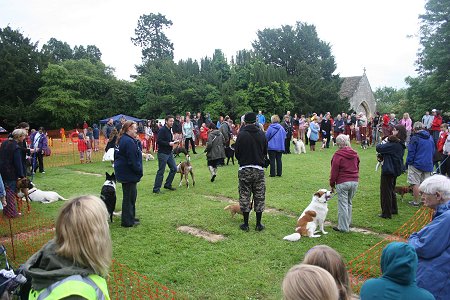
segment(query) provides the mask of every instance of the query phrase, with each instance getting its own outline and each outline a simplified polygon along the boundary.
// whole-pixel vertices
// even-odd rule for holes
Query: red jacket
[[[431,130],[436,131],[440,131],[440,127],[442,123],[442,117],[440,115],[436,115],[435,117],[434,115],[433,121],[431,126]]]
[[[448,132],[441,132],[437,143],[437,148],[438,152],[443,152],[443,147],[446,141],[448,134]]]
[[[337,150],[333,156],[331,163],[330,186],[334,188],[336,184],[352,181],[358,182],[359,176],[359,164],[360,160],[356,151],[355,151],[350,147],[344,147],[344,148]]]

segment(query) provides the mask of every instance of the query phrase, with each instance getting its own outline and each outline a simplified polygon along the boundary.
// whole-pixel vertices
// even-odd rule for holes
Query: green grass
[[[215,182],[211,184],[205,155],[193,155],[192,162],[195,172],[196,186],[189,189],[182,187],[173,192],[167,191],[160,195],[152,194],[152,188],[157,168],[157,161],[144,162],[144,177],[138,185],[137,216],[141,219],[141,225],[134,228],[121,228],[119,217],[110,225],[113,242],[114,258],[138,272],[150,277],[180,294],[191,299],[281,299],[280,285],[286,271],[293,265],[301,261],[306,251],[316,244],[326,244],[336,249],[348,261],[383,239],[377,235],[355,233],[343,234],[335,233],[330,226],[326,227],[329,234],[316,239],[302,238],[299,242],[291,243],[281,240],[284,236],[293,232],[297,220],[288,214],[298,216],[309,203],[314,192],[320,188],[328,188],[330,161],[335,149],[328,149],[304,155],[283,155],[283,177],[266,178],[266,207],[279,209],[282,213],[264,213],[262,219],[267,228],[262,232],[254,232],[255,214],[250,215],[251,232],[247,233],[238,228],[243,216],[237,215],[233,220],[228,212],[223,210],[227,203],[219,200],[225,198],[238,199],[237,165],[221,167]],[[355,146],[361,158],[359,188],[353,202],[353,226],[366,228],[379,233],[392,233],[418,210],[407,205],[410,195],[406,195],[404,202],[399,201],[399,215],[390,220],[378,218],[380,212],[379,195],[380,172],[375,172],[375,150],[371,148],[364,151]],[[46,169],[46,174],[36,174],[34,181],[40,189],[56,191],[67,198],[83,194],[99,195],[105,176],[84,175],[76,172],[104,174],[113,170],[108,162],[95,163]],[[225,240],[214,243],[177,231],[177,226],[188,225],[226,236]],[[33,203],[33,209],[46,216],[55,218],[62,201],[47,205]],[[337,197],[330,200],[328,220],[337,223]],[[121,210],[122,189],[118,183],[116,210]],[[398,181],[398,186],[406,183],[406,176],[402,175]],[[174,186],[178,186],[179,174],[174,179]]]

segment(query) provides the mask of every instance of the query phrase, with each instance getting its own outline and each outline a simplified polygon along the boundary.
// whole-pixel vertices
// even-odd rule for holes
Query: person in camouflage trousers
[[[262,231],[265,227],[261,222],[262,216],[265,206],[265,190],[264,159],[267,155],[268,143],[264,133],[256,124],[256,114],[251,112],[244,115],[244,125],[240,130],[235,145],[235,155],[239,163],[238,180],[239,178],[239,201],[241,210],[243,214],[244,223],[239,226],[243,231],[249,231],[249,226],[248,222],[250,212],[252,208],[251,201],[251,196],[253,193],[253,208],[256,213],[256,231]]]

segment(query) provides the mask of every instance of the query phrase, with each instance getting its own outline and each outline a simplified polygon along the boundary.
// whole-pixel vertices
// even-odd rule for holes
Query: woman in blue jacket
[[[418,232],[412,234],[409,239],[409,244],[415,249],[419,259],[417,274],[417,285],[431,292],[437,300],[449,299],[450,295],[450,236],[449,232],[450,224],[450,179],[442,175],[433,175],[423,181],[419,187],[422,202],[425,206],[435,210],[435,212],[431,222]]]
[[[319,138],[319,131],[320,127],[318,123],[318,118],[319,117],[315,116],[309,126],[309,131],[310,133],[309,137],[310,145],[310,149],[311,151],[315,151],[315,145]]]
[[[266,133],[266,137],[268,142],[268,153],[270,161],[270,177],[275,177],[275,162],[276,164],[276,176],[282,176],[282,155],[285,151],[285,147],[286,131],[280,123],[280,119],[278,115],[273,115],[271,118],[271,122]]]
[[[121,225],[124,227],[131,227],[139,224],[139,219],[136,218],[135,211],[135,205],[137,197],[137,184],[143,175],[142,156],[142,149],[140,141],[137,138],[137,124],[133,121],[126,121],[123,125],[120,132],[114,154],[114,168],[117,181],[122,183],[123,194],[122,211],[122,220]]]

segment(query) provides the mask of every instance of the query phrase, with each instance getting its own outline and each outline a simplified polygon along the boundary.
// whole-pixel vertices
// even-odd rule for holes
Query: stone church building
[[[370,117],[374,115],[376,111],[376,101],[364,69],[364,74],[361,76],[347,77],[343,77],[343,82],[340,89],[339,93],[340,99],[348,99],[350,105],[350,109],[357,113],[362,112],[368,117]]]

